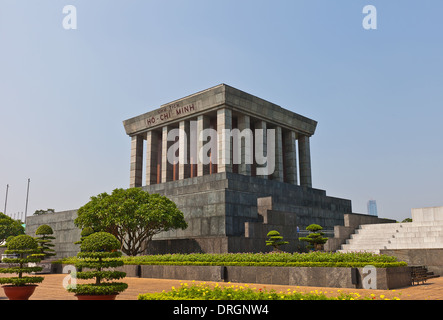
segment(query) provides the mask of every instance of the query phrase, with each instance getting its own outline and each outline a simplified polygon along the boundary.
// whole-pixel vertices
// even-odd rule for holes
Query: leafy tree
[[[306,226],[306,230],[310,231],[310,234],[306,237],[300,237],[299,240],[305,241],[309,243],[316,251],[321,250],[322,250],[323,246],[327,241],[328,239],[327,237],[323,237],[324,233],[322,232],[318,232],[323,229],[320,225],[316,224],[312,224],[307,227]]]
[[[90,227],[97,231],[109,232],[115,236],[121,244],[121,251],[129,256],[133,256],[142,253],[146,250],[147,244],[151,241],[153,236],[161,232],[177,229],[183,229],[187,228],[187,224],[182,213],[171,200],[158,194],[150,194],[139,188],[130,188],[128,189],[115,189],[111,195],[104,193],[91,197],[89,202],[83,206],[78,211],[78,216],[75,220],[75,224],[80,228]]]
[[[266,245],[269,246],[273,246],[275,251],[280,251],[279,248],[282,244],[283,245],[290,243],[286,241],[283,241],[283,238],[278,231],[272,230],[267,235],[268,239],[266,241]]]
[[[49,213],[53,213],[56,211],[53,209],[49,209],[45,210],[36,210],[33,215],[40,215]]]
[[[36,239],[37,243],[39,244],[40,256],[43,260],[46,257],[48,257],[56,255],[55,250],[51,248],[55,246],[50,242],[55,239],[55,237],[51,236],[53,234],[53,230],[50,226],[45,224],[38,227],[35,233],[38,237]]]
[[[4,214],[0,212],[0,244],[10,236],[14,236],[21,235],[25,233],[24,227],[22,225],[21,221],[17,220],[15,220]]]
[[[405,223],[408,222],[412,222],[412,218],[406,218],[401,222]]]

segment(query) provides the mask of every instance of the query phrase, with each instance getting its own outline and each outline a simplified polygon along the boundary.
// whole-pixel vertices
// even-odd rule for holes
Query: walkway
[[[307,292],[314,291],[326,293],[329,296],[337,296],[340,292],[358,294],[362,297],[374,294],[377,299],[393,299],[395,296],[401,300],[443,300],[443,277],[431,279],[422,285],[412,286],[395,290],[372,290],[341,288],[298,287],[294,286],[277,285],[249,284],[251,288],[260,288],[269,290],[273,289],[278,292],[282,291],[285,292],[289,289],[299,292]],[[118,296],[116,300],[136,300],[139,293],[145,293],[160,292],[164,290],[169,291],[172,286],[180,287],[180,283],[186,283],[190,284],[190,281],[171,280],[165,279],[133,278],[128,277],[123,280],[129,285],[128,289]],[[66,274],[44,274],[45,280],[36,289],[30,300],[76,300],[74,294],[67,292],[62,285]],[[2,288],[0,290],[0,301],[7,299]],[[233,283],[229,284],[225,283],[218,283],[226,285],[243,285],[245,284]],[[5,274],[0,276],[8,276]],[[195,283],[202,283],[200,281]]]

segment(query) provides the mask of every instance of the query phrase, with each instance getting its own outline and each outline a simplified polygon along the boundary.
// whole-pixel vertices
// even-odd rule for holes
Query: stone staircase
[[[384,249],[414,249],[443,248],[443,221],[423,221],[419,222],[395,223],[375,224],[361,225],[346,243],[341,246],[340,252],[350,252],[361,251],[377,253]]]

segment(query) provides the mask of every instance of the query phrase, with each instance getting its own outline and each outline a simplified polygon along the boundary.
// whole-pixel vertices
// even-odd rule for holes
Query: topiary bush
[[[95,232],[91,227],[84,227],[86,228],[82,229],[80,236],[81,236],[80,240],[73,243],[76,244],[80,244],[80,246],[84,239]]]
[[[288,244],[290,242],[284,241],[283,242],[283,238],[278,231],[274,230],[271,230],[267,235],[268,239],[266,241],[266,245],[274,247],[274,251],[280,251],[279,247],[282,245]]]
[[[39,246],[40,253],[38,254],[34,254],[34,256],[38,256],[42,258],[43,259],[48,257],[55,256],[56,254],[54,249],[51,249],[55,246],[50,242],[56,238],[50,235],[54,234],[53,233],[53,229],[48,225],[42,225],[37,228],[35,234],[40,237],[35,238]]]
[[[306,226],[306,230],[310,231],[310,234],[306,237],[300,237],[299,239],[307,242],[311,245],[307,246],[310,247],[314,248],[314,250],[319,251],[323,249],[323,245],[327,242],[328,238],[327,237],[323,237],[324,233],[320,231],[324,228],[317,224],[312,224],[307,227]]]
[[[77,279],[95,279],[95,283],[87,284],[68,285],[67,290],[74,293],[78,296],[85,295],[116,295],[127,289],[128,284],[120,282],[105,282],[112,280],[121,279],[127,276],[125,272],[109,270],[123,265],[123,261],[119,258],[122,254],[119,250],[121,246],[120,242],[112,234],[105,232],[98,232],[90,235],[83,240],[81,244],[81,252],[78,253],[77,258],[79,258],[75,265],[79,269],[88,268],[93,270],[77,272]]]
[[[7,250],[5,250],[5,254],[18,255],[18,258],[3,258],[3,262],[12,265],[7,268],[0,268],[0,273],[13,273],[17,274],[17,277],[10,277],[0,278],[0,284],[10,284],[14,286],[23,286],[31,284],[41,283],[44,279],[44,277],[38,276],[23,276],[23,274],[29,274],[29,273],[41,271],[42,267],[35,266],[31,267],[27,266],[28,263],[35,263],[40,262],[41,259],[37,256],[31,256],[34,254],[39,253],[38,244],[34,238],[28,235],[20,235],[10,239],[7,243]]]

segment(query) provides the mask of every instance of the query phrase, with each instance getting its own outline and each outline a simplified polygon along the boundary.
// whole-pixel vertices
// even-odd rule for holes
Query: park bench
[[[419,284],[422,282],[422,284],[429,279],[439,277],[439,275],[434,275],[434,273],[433,272],[429,272],[425,266],[411,266],[412,285],[414,285],[414,283]]]

